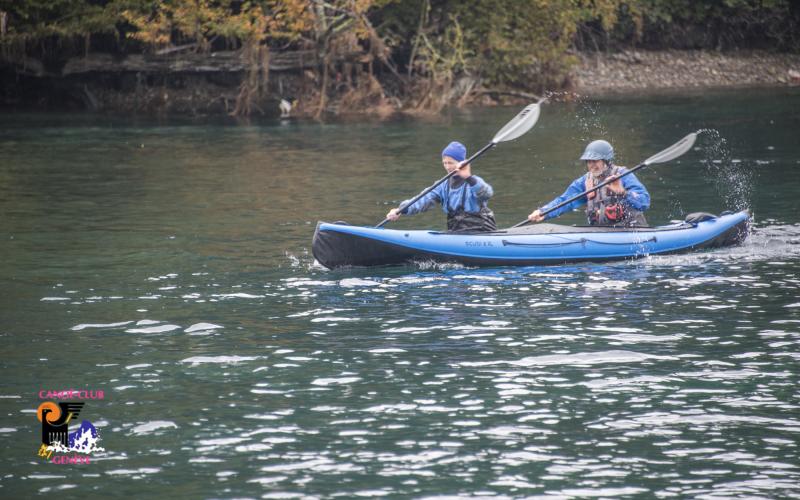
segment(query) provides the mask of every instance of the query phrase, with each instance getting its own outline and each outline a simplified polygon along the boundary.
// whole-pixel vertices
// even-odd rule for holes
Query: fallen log
[[[65,76],[96,72],[105,72],[109,73],[122,72],[157,73],[225,73],[245,71],[251,68],[242,51],[221,51],[208,53],[187,53],[171,57],[137,54],[118,59],[109,54],[96,53],[83,57],[70,58],[63,67],[61,74]],[[297,70],[316,66],[317,60],[314,51],[304,51],[300,52],[280,53],[271,53],[269,71],[282,71]]]
[[[107,53],[95,53],[82,57],[70,58],[61,70],[60,76],[76,75],[97,72],[114,73],[127,72],[164,74],[173,73],[229,73],[245,71],[251,69],[247,59],[240,50],[203,53],[186,53],[176,56],[134,54],[123,58],[117,58]],[[301,51],[270,52],[269,72],[278,72],[300,70],[320,66],[322,59],[314,50],[305,50]],[[358,51],[344,54],[337,54],[329,60],[333,63],[358,60],[364,54]],[[37,66],[29,62],[27,67]]]

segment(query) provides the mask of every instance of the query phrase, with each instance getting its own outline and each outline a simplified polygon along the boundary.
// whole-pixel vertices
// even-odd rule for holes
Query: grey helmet
[[[614,150],[610,143],[604,140],[595,140],[588,144],[579,160],[604,160],[607,162],[611,162],[614,157]]]

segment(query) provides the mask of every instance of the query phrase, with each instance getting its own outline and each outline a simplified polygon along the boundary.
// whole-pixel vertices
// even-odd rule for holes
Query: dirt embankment
[[[249,73],[239,53],[169,54],[159,57],[132,56],[118,60],[101,53],[73,59],[57,72],[48,71],[42,64],[32,60],[13,66],[0,67],[0,110],[82,110],[153,114],[221,115],[236,113],[243,90],[243,82]],[[281,98],[292,103],[291,116],[362,116],[389,117],[398,113],[438,115],[442,104],[486,106],[529,102],[536,97],[528,92],[486,88],[477,76],[463,76],[449,88],[429,89],[429,107],[413,93],[400,91],[401,86],[392,74],[352,76],[352,65],[343,73],[334,73],[322,81],[311,69],[317,61],[310,55],[302,53],[273,54],[269,61],[269,73],[249,107],[254,115],[278,116]],[[569,77],[572,88],[566,89],[585,96],[596,96],[631,92],[655,94],[674,91],[730,87],[779,87],[800,85],[800,54],[749,51],[727,52],[699,51],[630,51],[614,53],[578,53],[580,61]],[[326,87],[325,96],[319,92]]]
[[[626,51],[618,53],[580,53],[580,64],[573,70],[574,91],[587,95],[629,92],[657,92],[668,90],[707,88],[800,85],[800,54],[775,53],[758,51],[721,52],[701,51]]]

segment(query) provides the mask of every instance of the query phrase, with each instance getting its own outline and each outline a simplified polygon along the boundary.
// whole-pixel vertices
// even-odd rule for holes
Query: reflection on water
[[[735,99],[725,95],[707,103],[694,99],[595,104],[597,123],[618,134],[623,122],[638,132],[615,139],[626,157],[646,157],[663,139],[646,137],[655,130],[692,130],[711,121],[752,174],[746,197],[756,214],[756,230],[742,247],[603,265],[479,269],[428,264],[392,268],[328,271],[316,265],[307,250],[316,217],[368,223],[386,212],[383,202],[413,191],[438,174],[426,155],[451,135],[478,142],[486,134],[486,122],[470,115],[448,127],[409,123],[344,130],[345,125],[281,127],[160,127],[135,129],[54,127],[39,130],[54,149],[37,148],[39,135],[4,126],[0,144],[12,163],[2,166],[2,345],[5,369],[0,395],[5,411],[2,489],[9,497],[77,491],[117,494],[228,498],[417,497],[567,498],[602,497],[773,498],[799,496],[797,363],[800,358],[800,229],[793,189],[793,142],[775,133],[767,141],[718,106]],[[572,105],[552,105],[530,137],[483,164],[501,187],[495,207],[507,219],[519,218],[529,200],[547,200],[578,174],[565,151],[581,149],[572,136],[547,144],[574,123]],[[49,464],[34,455],[41,429],[35,415],[39,389],[105,389],[108,400],[88,402],[84,413],[100,431],[102,451],[81,467]],[[697,168],[677,163],[642,176],[658,201],[674,195],[683,205],[717,211],[725,206],[709,176],[686,178]],[[397,224],[441,224],[440,212]],[[675,205],[654,207],[655,222],[667,222]],[[408,162],[386,175],[386,165],[408,156]],[[775,114],[776,126],[790,126],[794,118]],[[750,104],[770,108],[774,100],[761,96]],[[501,125],[506,116],[498,110],[487,113]]]

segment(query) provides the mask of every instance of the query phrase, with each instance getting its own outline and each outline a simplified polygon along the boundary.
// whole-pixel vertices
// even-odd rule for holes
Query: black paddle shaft
[[[399,213],[404,214],[408,207],[412,205],[429,193],[441,184],[457,174],[457,171],[462,167],[469,164],[497,144],[495,142],[491,142],[463,162],[459,168],[449,173],[424,190],[418,195],[400,207]],[[391,221],[387,218],[383,221],[374,227],[380,228]]]
[[[539,214],[543,216],[561,208],[599,189],[624,177],[648,165],[647,163],[642,163],[620,175],[610,177],[601,183],[594,187],[570,198]],[[528,218],[511,227],[515,228],[523,226],[531,222]]]

